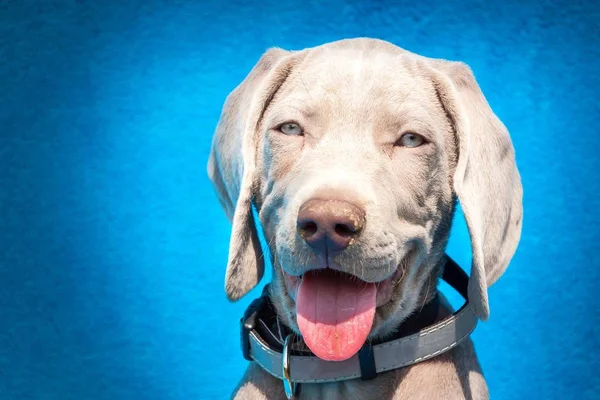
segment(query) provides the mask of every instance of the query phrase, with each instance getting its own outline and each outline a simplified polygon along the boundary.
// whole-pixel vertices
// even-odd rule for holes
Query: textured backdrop
[[[512,133],[525,190],[524,239],[506,275],[490,290],[491,319],[476,330],[474,340],[494,399],[597,399],[600,394],[596,355],[600,342],[599,281],[600,203],[599,64],[600,8],[592,2],[526,1],[341,2],[272,1],[227,3],[219,1],[5,1],[0,1],[0,399],[114,400],[159,399],[225,399],[247,366],[238,349],[237,321],[250,297],[235,304],[227,303],[222,287],[230,228],[204,173],[211,137],[225,97],[243,78],[268,46],[299,49],[346,37],[367,36],[383,38],[422,55],[466,61],[472,67],[489,102]],[[469,263],[469,245],[464,223],[458,219],[448,252],[464,265]]]

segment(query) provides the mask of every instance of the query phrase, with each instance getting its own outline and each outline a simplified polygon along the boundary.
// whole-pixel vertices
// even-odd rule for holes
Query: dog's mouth
[[[296,304],[297,323],[305,343],[316,356],[324,360],[341,361],[348,359],[358,352],[365,342],[372,329],[376,308],[385,305],[391,300],[394,284],[398,279],[402,269],[400,268],[390,277],[380,282],[373,283],[364,281],[353,275],[327,268],[309,271],[299,278],[284,273],[288,292]]]

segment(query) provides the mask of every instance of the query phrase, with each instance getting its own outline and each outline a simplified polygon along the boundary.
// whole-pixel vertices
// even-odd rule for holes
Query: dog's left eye
[[[425,139],[420,135],[413,132],[409,132],[402,135],[402,136],[396,143],[397,146],[409,147],[410,148],[418,147],[425,143]]]
[[[294,122],[286,122],[278,127],[278,130],[287,135],[299,136],[303,134],[303,130],[300,125]]]

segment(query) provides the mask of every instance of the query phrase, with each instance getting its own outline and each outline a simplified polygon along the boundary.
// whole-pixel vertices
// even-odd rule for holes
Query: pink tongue
[[[324,360],[341,361],[349,358],[358,352],[366,340],[371,329],[374,317],[376,304],[376,285],[372,283],[366,283],[350,276],[337,273],[332,270],[312,271],[305,274],[298,290],[296,301],[297,318],[300,331],[306,344],[315,355]]]

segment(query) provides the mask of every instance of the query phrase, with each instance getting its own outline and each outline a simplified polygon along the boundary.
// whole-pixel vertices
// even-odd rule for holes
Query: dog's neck
[[[300,388],[303,398],[315,398],[346,399],[349,392],[359,393],[356,397],[367,399],[380,399],[383,392],[392,395],[397,388],[399,380],[406,374],[407,368],[395,368],[399,365],[410,369],[414,363],[429,363],[430,356],[449,358],[454,356],[445,354],[456,345],[462,342],[474,328],[476,324],[476,318],[467,304],[453,315],[449,304],[437,290],[437,278],[442,278],[441,269],[449,263],[443,274],[443,279],[466,300],[468,275],[447,256],[442,262],[429,264],[429,269],[418,269],[425,274],[431,274],[431,280],[429,284],[419,277],[420,296],[413,297],[408,317],[398,313],[389,324],[396,324],[395,329],[386,329],[387,336],[378,335],[367,341],[370,346],[363,346],[359,355],[361,376],[367,379],[343,379],[348,377],[348,371],[341,371],[340,379],[323,382],[310,376],[301,378]],[[254,320],[255,332],[263,340],[262,344],[256,342],[252,345],[262,349],[262,355],[256,361],[262,360],[267,365],[281,364],[281,359],[277,362],[271,358],[278,353],[303,359],[307,356],[312,356],[312,363],[319,362],[302,341],[282,320],[282,310],[280,298],[273,299],[272,295],[283,294],[268,284],[263,291],[260,317]],[[430,333],[432,338],[429,342],[434,343],[439,347],[428,348],[429,353],[420,358],[406,362],[403,357],[414,355],[413,350],[406,352],[404,348],[390,360],[385,355],[381,364],[377,361],[369,361],[365,354],[372,353],[369,348],[376,350],[386,348],[407,342],[408,338],[418,339]],[[383,368],[374,376],[372,372],[375,364]],[[260,365],[273,375],[282,379],[277,372]],[[287,318],[293,317],[293,308],[288,308]],[[447,317],[449,322],[431,327]],[[264,359],[266,350],[269,361]],[[315,364],[308,369],[314,370]],[[386,315],[391,319],[395,316]],[[423,298],[423,303],[417,301]]]

